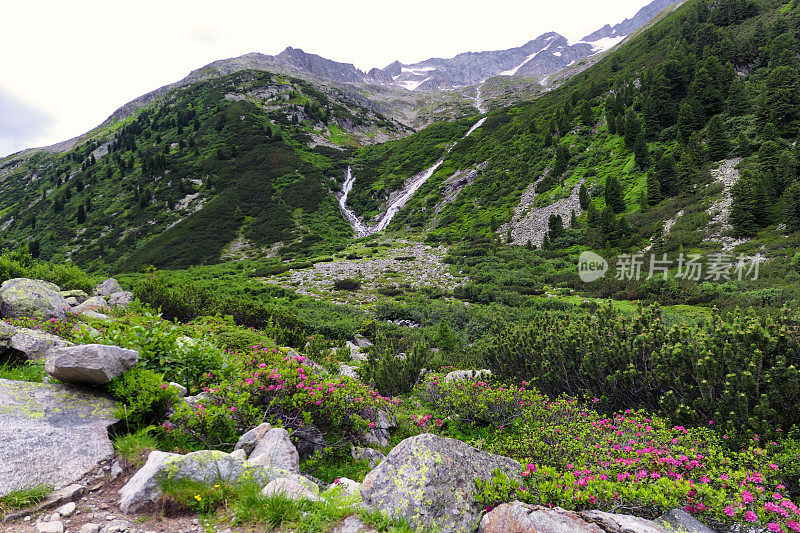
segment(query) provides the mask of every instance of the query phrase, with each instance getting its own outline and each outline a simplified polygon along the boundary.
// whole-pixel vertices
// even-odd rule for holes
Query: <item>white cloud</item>
[[[38,142],[54,143],[84,132],[106,119],[116,108],[144,93],[184,77],[191,70],[220,59],[252,52],[276,54],[289,45],[363,68],[383,67],[396,59],[410,63],[432,57],[450,57],[460,52],[501,49],[520,45],[547,31],[557,31],[575,40],[607,23],[615,23],[633,15],[648,0],[617,0],[608,3],[591,0],[565,0],[557,2],[498,0],[489,4],[482,2],[411,0],[395,3],[355,0],[332,2],[328,0],[238,0],[98,1],[28,0],[3,6],[4,29],[0,34],[0,48],[3,52],[0,85],[13,94],[22,95],[32,106],[54,117],[54,124]]]

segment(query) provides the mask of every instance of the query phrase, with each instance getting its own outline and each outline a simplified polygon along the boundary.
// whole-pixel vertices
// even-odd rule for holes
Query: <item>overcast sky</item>
[[[391,61],[413,62],[433,57],[451,57],[461,52],[504,49],[520,45],[549,30],[575,40],[608,23],[616,23],[635,14],[649,0],[547,0],[499,0],[475,2],[460,0],[408,0],[387,3],[380,0],[214,0],[138,0],[134,1],[54,0],[28,0],[3,4],[0,37],[0,156],[30,147],[51,144],[80,134],[99,124],[121,105],[147,92],[185,77],[190,71],[216,60],[254,52],[277,54],[288,45],[338,61],[352,63],[364,70],[388,65]]]

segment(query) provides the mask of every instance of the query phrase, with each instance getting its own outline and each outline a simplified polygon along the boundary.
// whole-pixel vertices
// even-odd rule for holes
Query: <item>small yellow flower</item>
[[[217,488],[221,487],[220,486],[219,484],[216,484],[212,487]]]
[[[202,499],[203,498],[199,495],[195,495],[195,499],[198,501],[201,501]]]

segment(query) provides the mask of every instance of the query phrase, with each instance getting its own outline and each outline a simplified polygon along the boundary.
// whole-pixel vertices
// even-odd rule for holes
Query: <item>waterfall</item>
[[[346,172],[345,180],[342,189],[343,194],[339,199],[340,208],[345,216],[348,220],[359,238],[370,234],[364,224],[354,212],[346,206],[348,197],[354,183],[355,179],[352,174],[351,167],[348,166]]]
[[[457,143],[453,143],[447,149],[444,155],[432,166],[407,180],[403,188],[389,204],[386,210],[380,217],[377,223],[371,226],[367,226],[352,210],[347,207],[347,200],[355,181],[351,168],[347,167],[344,183],[342,187],[342,195],[339,199],[340,209],[350,223],[358,237],[370,236],[386,229],[396,214],[403,208],[416,192],[435,172],[442,164],[447,156]],[[486,112],[483,102],[482,92],[484,80],[477,86],[477,93],[475,101],[477,109],[482,113]],[[462,138],[466,138],[470,135],[485,122],[486,117],[482,117],[472,126]]]

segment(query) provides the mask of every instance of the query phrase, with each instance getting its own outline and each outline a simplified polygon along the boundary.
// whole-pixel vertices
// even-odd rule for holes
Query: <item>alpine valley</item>
[[[245,531],[722,532],[800,531],[800,7],[800,0],[655,0],[621,23],[612,21],[576,42],[550,31],[518,47],[363,70],[291,47],[274,56],[254,53],[214,62],[122,106],[98,127],[74,139],[0,158],[0,505],[4,531]]]

